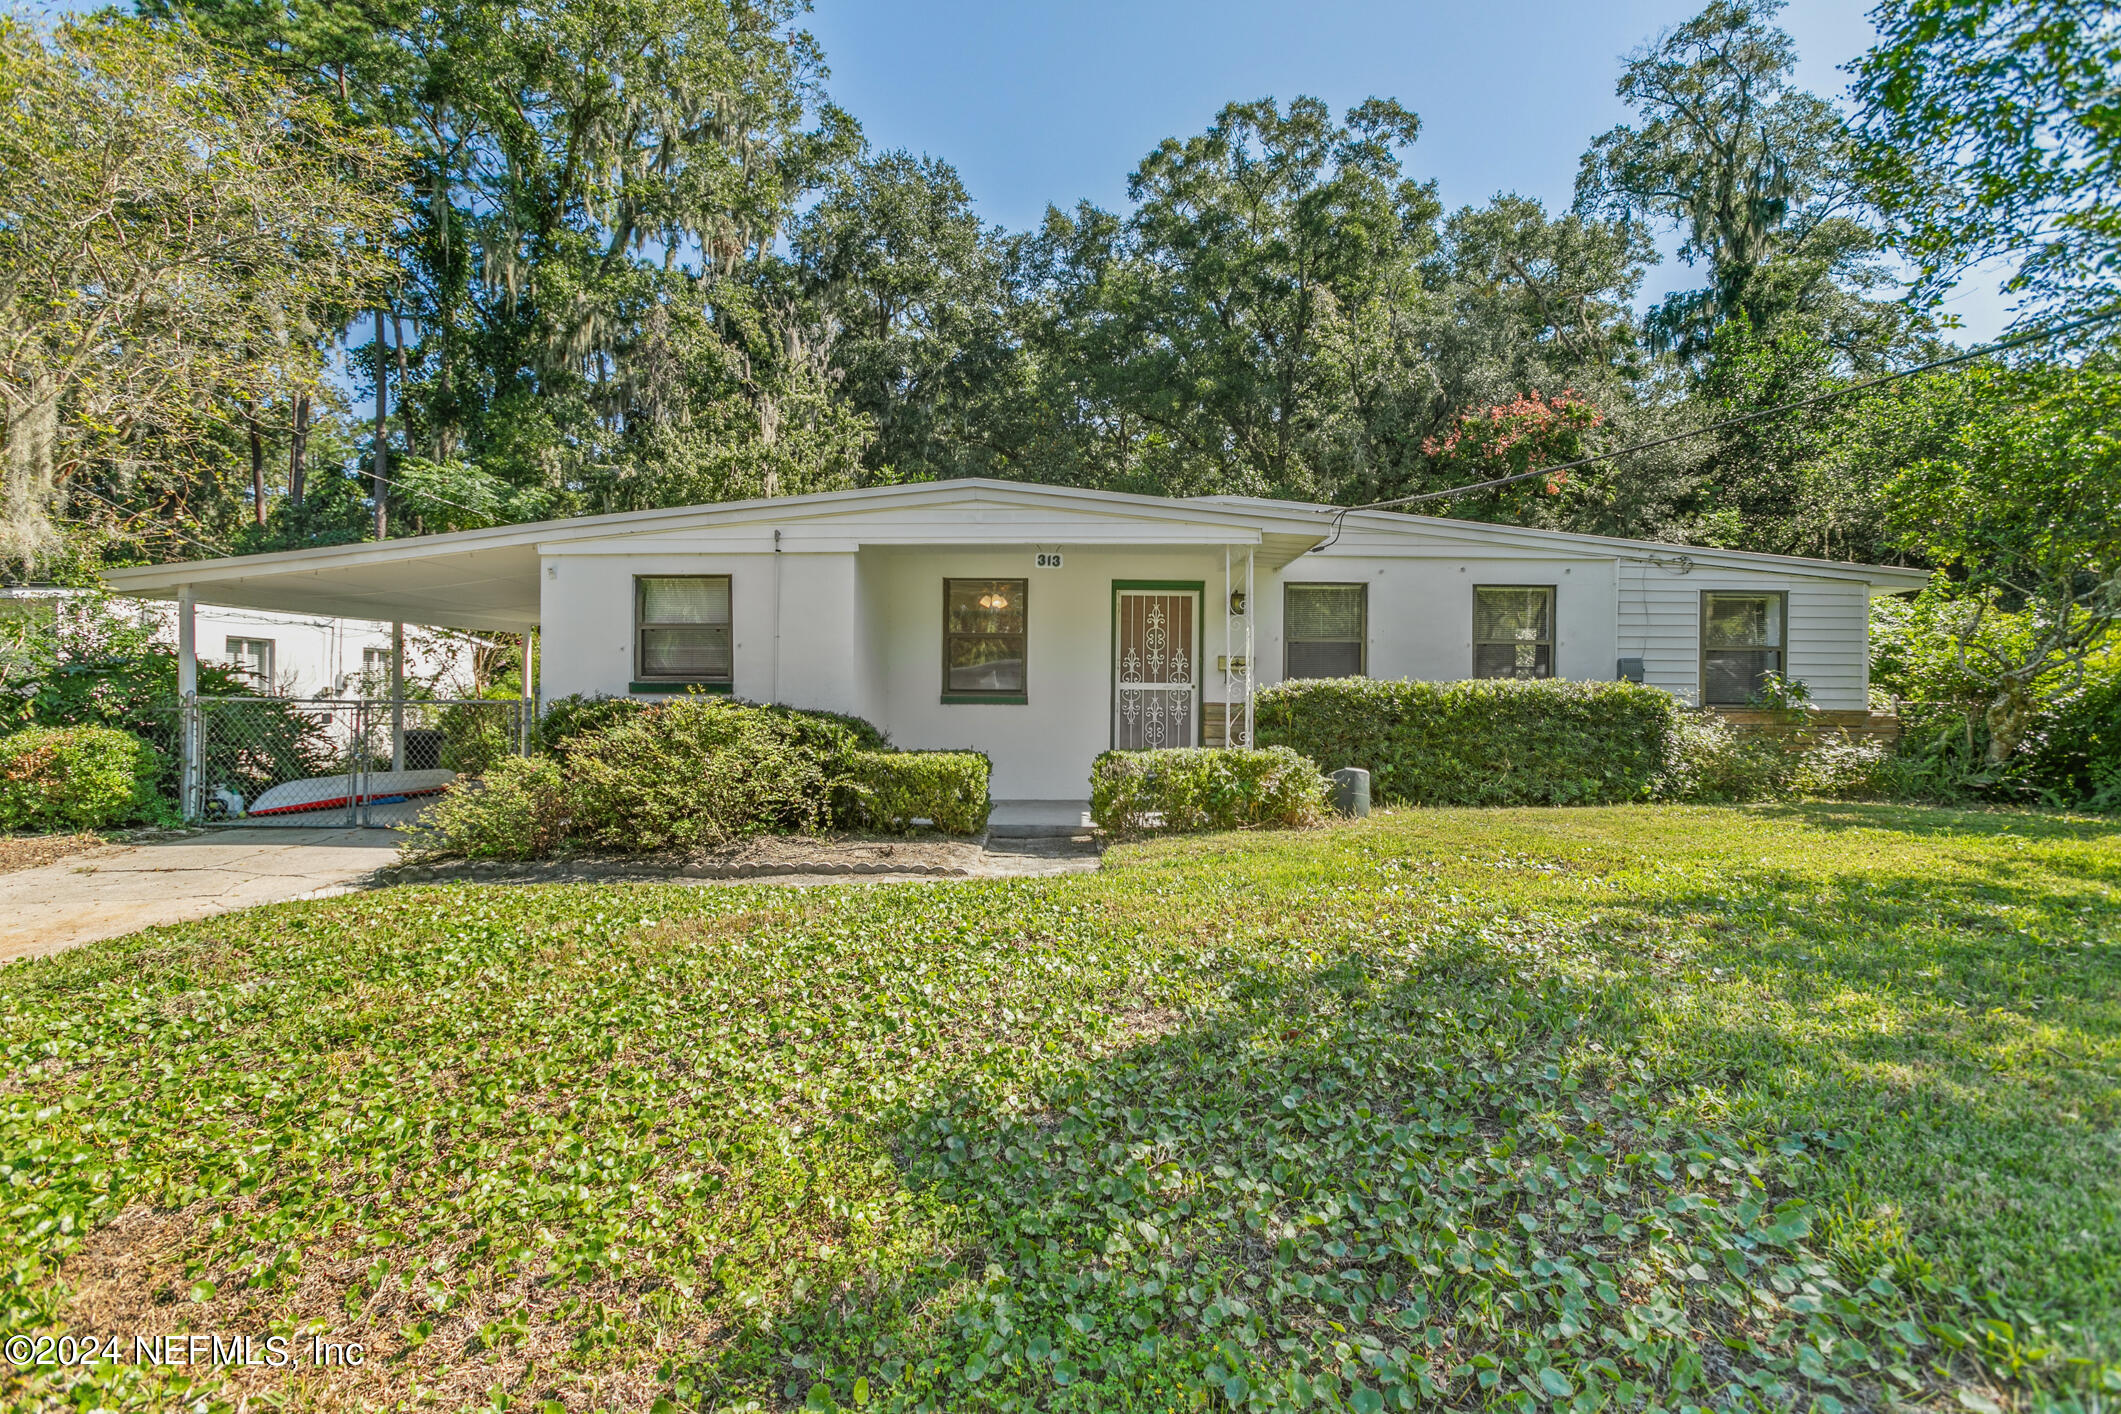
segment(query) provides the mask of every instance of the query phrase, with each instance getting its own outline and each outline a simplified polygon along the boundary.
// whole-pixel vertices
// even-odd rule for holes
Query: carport
[[[523,751],[534,715],[532,682],[538,610],[538,551],[515,526],[483,531],[114,570],[104,576],[114,593],[176,605],[183,811],[186,819],[229,817],[287,825],[346,826],[404,818],[406,810],[390,808],[405,787],[431,788],[418,757],[442,715]],[[198,690],[196,614],[199,603],[389,622],[392,626],[390,681],[386,696],[312,701],[258,697],[202,697]],[[513,703],[406,697],[404,678],[404,629],[407,624],[520,637],[524,658],[524,695]],[[283,737],[290,714],[314,727],[316,748],[299,755],[313,774],[297,777],[285,751],[276,750],[264,723]],[[246,807],[267,798],[277,803],[253,818]],[[321,760],[327,742],[337,760]],[[241,779],[243,790],[215,778]]]

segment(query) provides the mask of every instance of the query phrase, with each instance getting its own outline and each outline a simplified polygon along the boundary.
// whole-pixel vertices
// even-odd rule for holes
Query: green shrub
[[[1657,689],[1628,683],[1492,680],[1439,683],[1396,680],[1338,679],[1289,681],[1261,691],[1255,705],[1261,744],[1290,746],[1328,770],[1351,766],[1371,771],[1373,797],[1383,802],[1431,805],[1591,804],[1639,800],[1649,797],[1663,769],[1679,709],[1674,698]]]
[[[1316,824],[1326,816],[1330,786],[1312,761],[1285,745],[1253,750],[1191,748],[1104,752],[1093,762],[1091,802],[1093,821],[1108,833],[1122,836],[1156,830],[1169,832],[1255,828],[1294,828]]]
[[[558,852],[564,841],[567,819],[566,791],[558,764],[550,759],[507,757],[496,762],[482,777],[459,779],[421,817],[402,849],[409,858],[446,857],[517,860],[544,857]]]
[[[912,831],[916,820],[928,820],[939,832],[971,836],[984,829],[992,806],[988,794],[991,764],[984,754],[970,751],[864,752],[855,755],[846,781],[852,797],[849,817],[877,830],[903,833]]]
[[[1686,712],[1679,714],[1669,738],[1664,769],[1656,785],[1656,794],[1663,799],[1705,804],[1735,804],[1785,798],[1792,794],[1798,763],[1796,755],[1770,737],[1755,731],[1741,731],[1713,712]]]
[[[571,694],[545,703],[538,721],[535,744],[539,751],[565,758],[573,738],[606,728],[649,709],[651,704],[634,698],[599,695]]]
[[[98,725],[26,729],[0,739],[0,830],[96,830],[154,818],[162,812],[154,787],[163,767],[161,756],[152,745],[127,732]]]
[[[1782,740],[1761,731],[1735,727],[1714,713],[1688,711],[1680,715],[1656,792],[1659,798],[1703,804],[1734,804],[1807,798],[1859,800],[1928,798],[1934,791],[1919,762],[1901,756],[1882,744],[1833,732],[1808,740]]]
[[[516,699],[496,698],[485,701],[452,703],[440,709],[437,724],[442,733],[440,765],[463,776],[479,776],[516,755],[515,724]]]
[[[623,851],[706,847],[749,834],[816,830],[829,822],[832,787],[846,776],[847,758],[821,756],[813,738],[834,732],[807,732],[784,713],[704,699],[682,699],[653,707],[573,740],[565,770],[574,836],[595,847]]]

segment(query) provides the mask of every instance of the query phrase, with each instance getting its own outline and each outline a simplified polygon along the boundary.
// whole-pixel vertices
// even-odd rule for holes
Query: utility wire
[[[1962,363],[2120,319],[2121,308],[2112,308],[2102,313],[2046,329],[2038,330],[1951,356],[1803,398],[1604,453],[1448,489],[1341,508],[1334,513],[1332,535],[1312,552],[1328,549],[1339,539],[1346,516],[1356,511],[1381,510],[1450,499],[1539,477],[1548,477],[1826,402],[1930,371]]]
[[[172,523],[157,528],[204,550],[217,559],[226,555],[226,548],[213,546],[178,528]],[[136,516],[135,512],[90,487],[76,484],[68,487],[69,491],[82,491],[129,518]]]

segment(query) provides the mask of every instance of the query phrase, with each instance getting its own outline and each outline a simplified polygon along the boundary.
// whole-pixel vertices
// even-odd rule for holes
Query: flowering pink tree
[[[1422,446],[1441,480],[1465,485],[1562,465],[1589,455],[1588,434],[1605,420],[1601,411],[1568,388],[1558,396],[1546,397],[1534,390],[1503,404],[1461,413],[1444,434],[1425,439]],[[1545,479],[1529,478],[1519,487],[1543,489],[1546,494],[1558,494],[1569,477],[1565,470]],[[1514,486],[1496,494],[1500,503],[1519,507],[1527,497]]]

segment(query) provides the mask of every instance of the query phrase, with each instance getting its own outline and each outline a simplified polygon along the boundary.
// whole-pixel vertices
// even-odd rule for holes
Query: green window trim
[[[1028,705],[1028,693],[1011,694],[943,693],[940,700],[943,705]]]
[[[637,680],[629,682],[627,691],[631,694],[657,694],[680,695],[695,693],[714,695],[730,695],[733,691],[733,685],[730,681],[712,680],[682,681],[658,679],[654,680]]]

